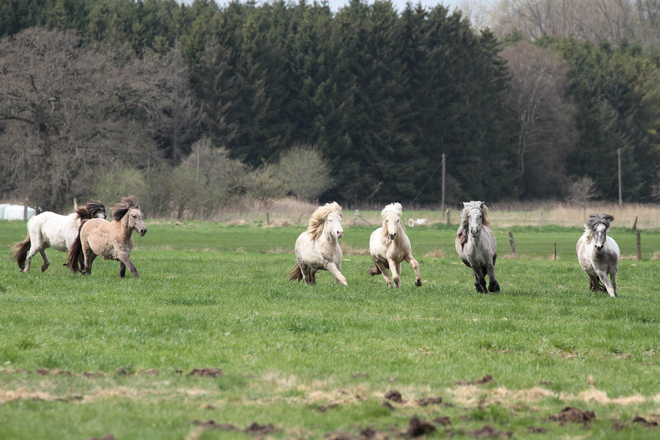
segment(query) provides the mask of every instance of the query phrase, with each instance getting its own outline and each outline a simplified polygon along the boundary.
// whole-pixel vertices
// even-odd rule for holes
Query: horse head
[[[388,242],[395,239],[399,231],[402,226],[400,220],[402,213],[402,205],[399,203],[393,203],[388,205],[382,210],[381,215],[383,220],[382,233],[386,240]]]
[[[614,219],[613,216],[606,214],[591,214],[585,224],[585,229],[592,231],[594,241],[594,245],[597,251],[599,251],[603,248],[607,238],[607,231],[610,229],[611,223]]]
[[[340,211],[331,211],[326,218],[324,226],[324,233],[337,238],[338,239],[342,237],[344,232],[342,226],[342,215]]]
[[[467,218],[467,221],[469,229],[469,233],[474,237],[479,235],[482,225],[488,225],[487,208],[484,202],[478,201],[472,201],[470,202],[464,202],[464,208],[463,212]]]
[[[133,208],[128,211],[126,216],[128,219],[128,228],[136,230],[140,236],[144,236],[146,234],[147,230],[146,226],[143,219],[143,214],[139,208]]]

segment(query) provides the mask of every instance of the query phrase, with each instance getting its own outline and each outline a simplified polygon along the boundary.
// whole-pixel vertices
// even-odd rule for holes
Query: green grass
[[[650,261],[653,249],[660,249],[660,234],[642,233],[643,261],[621,261],[618,299],[587,291],[588,280],[577,264],[574,248],[580,229],[513,230],[520,259],[498,259],[496,270],[503,292],[481,296],[475,292],[470,271],[452,254],[454,227],[409,228],[415,254],[421,265],[423,286],[416,289],[411,267],[404,267],[401,290],[387,289],[383,279],[365,274],[371,263],[368,256],[345,255],[342,270],[350,286],[334,286],[330,273],[320,273],[315,288],[286,282],[286,273],[294,263],[293,244],[302,228],[267,228],[184,222],[152,222],[146,236],[138,239],[131,257],[142,278],[118,279],[119,263],[96,260],[91,277],[70,274],[62,265],[65,255],[49,249],[52,266],[40,274],[41,258],[36,256],[31,274],[21,274],[8,256],[8,245],[25,237],[24,222],[0,222],[0,329],[0,438],[81,439],[112,432],[117,439],[250,438],[246,433],[196,429],[192,420],[211,420],[244,428],[253,421],[277,426],[274,438],[322,438],[327,431],[342,430],[357,436],[359,428],[404,429],[413,413],[428,421],[442,414],[451,417],[454,438],[470,438],[469,432],[487,424],[520,438],[554,438],[568,436],[603,438],[658,438],[660,428],[644,428],[630,422],[637,414],[648,418],[660,412],[660,336],[659,261]],[[598,419],[587,426],[549,422],[546,418],[566,406],[595,411]],[[586,384],[589,375],[609,398],[643,395],[643,401],[631,405],[586,401],[578,395],[594,390]],[[372,227],[347,228],[342,242],[355,248],[366,248]],[[624,255],[636,254],[634,232],[613,230]],[[397,388],[408,402],[391,411],[380,405],[386,391]],[[455,406],[416,407],[414,399],[440,395]],[[224,377],[189,377],[188,370],[202,367],[222,368]],[[555,394],[534,400],[511,395],[537,386]],[[490,373],[496,382],[474,388],[453,384],[480,378]],[[501,255],[509,252],[507,230],[496,233]],[[72,374],[40,376],[36,369],[68,371]],[[436,248],[446,251],[448,258],[424,257]],[[545,427],[546,434],[529,434],[527,426]],[[559,261],[547,260],[556,241]],[[161,372],[156,377],[138,373],[153,367]],[[613,419],[627,426],[621,431],[611,431]],[[317,405],[340,404],[322,413]],[[427,438],[444,438],[443,427]],[[84,372],[103,373],[102,377],[84,377]],[[122,366],[130,375],[114,374]]]

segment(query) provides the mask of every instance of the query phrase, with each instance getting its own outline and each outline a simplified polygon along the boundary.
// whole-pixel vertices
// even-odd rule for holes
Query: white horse
[[[496,247],[496,240],[493,233],[489,227],[490,221],[488,215],[488,209],[484,203],[479,201],[464,202],[464,208],[461,214],[461,222],[455,240],[455,247],[464,264],[473,269],[475,289],[479,292],[484,293],[500,291],[499,284],[495,277],[494,268],[497,256]],[[489,284],[487,290],[485,277],[487,273],[489,277]]]
[[[370,241],[370,252],[374,265],[369,271],[372,276],[382,274],[388,287],[400,287],[401,262],[405,261],[412,265],[416,276],[415,286],[421,286],[421,277],[418,263],[414,258],[412,254],[410,241],[405,231],[404,225],[401,223],[402,207],[401,203],[393,203],[388,205],[382,210],[381,215],[383,222],[382,227],[377,229],[371,234]],[[392,282],[387,271],[388,267],[392,272]]]
[[[620,255],[620,250],[615,240],[606,235],[614,218],[607,214],[591,214],[584,226],[584,233],[577,242],[576,249],[580,265],[590,278],[590,291],[602,291],[606,290],[611,297],[617,297],[617,284],[616,280]],[[611,278],[611,284],[607,277],[608,273]]]
[[[307,230],[300,235],[296,241],[295,250],[298,264],[292,268],[289,275],[289,281],[297,281],[304,280],[306,284],[311,285],[316,284],[316,272],[320,270],[329,270],[335,278],[335,284],[340,283],[347,286],[347,282],[341,271],[341,264],[343,255],[337,239],[343,237],[342,218],[342,208],[334,201],[316,209],[309,221]]]
[[[14,244],[11,249],[12,254],[22,272],[30,273],[31,260],[37,253],[41,254],[43,261],[41,271],[44,272],[51,264],[45,252],[46,248],[51,247],[56,250],[66,252],[78,235],[78,231],[83,221],[94,218],[106,219],[105,207],[100,201],[92,201],[67,216],[61,215],[51,212],[45,212],[30,219],[27,226],[28,234],[25,240]]]

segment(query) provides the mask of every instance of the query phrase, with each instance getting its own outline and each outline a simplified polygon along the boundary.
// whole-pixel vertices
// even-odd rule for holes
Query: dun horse
[[[405,231],[404,225],[401,223],[402,207],[401,203],[393,203],[388,205],[382,210],[381,215],[383,222],[382,227],[377,229],[371,234],[370,241],[370,252],[374,265],[369,271],[372,276],[382,273],[388,287],[400,287],[401,262],[406,261],[413,266],[416,277],[415,286],[421,286],[421,277],[418,263],[414,258],[412,254],[410,241]],[[389,268],[392,272],[392,280],[390,280],[387,270]]]
[[[461,214],[461,221],[455,241],[455,247],[463,263],[473,270],[475,289],[484,294],[501,290],[495,276],[494,267],[497,255],[496,248],[496,240],[492,231],[488,226],[490,222],[488,215],[488,209],[484,203],[479,201],[464,202],[464,208]],[[489,284],[487,290],[485,277],[487,273],[489,277]]]
[[[106,219],[105,206],[100,201],[91,201],[68,216],[61,215],[51,212],[45,212],[30,219],[27,226],[28,234],[25,240],[14,244],[11,249],[12,254],[22,272],[29,273],[32,259],[38,252],[44,261],[40,271],[44,272],[51,264],[44,250],[50,247],[56,250],[66,252],[76,238],[82,222],[94,218]]]
[[[295,251],[297,259],[297,265],[292,268],[289,275],[289,281],[297,281],[304,280],[306,284],[311,285],[316,284],[316,273],[320,270],[329,270],[335,278],[335,284],[340,283],[347,285],[347,281],[341,272],[342,251],[337,240],[343,236],[342,219],[342,208],[334,201],[316,209],[309,221],[307,230],[298,237],[295,246]]]
[[[584,226],[584,233],[577,242],[576,249],[580,265],[590,278],[590,291],[602,291],[606,290],[611,297],[617,297],[617,285],[616,281],[620,256],[620,251],[616,241],[607,235],[614,217],[607,214],[591,214]],[[608,273],[611,278],[611,284],[608,278]]]
[[[137,197],[130,196],[121,200],[115,207],[113,213],[113,223],[100,219],[95,219],[85,222],[80,228],[78,236],[70,248],[68,258],[68,265],[74,273],[80,271],[86,274],[91,274],[91,266],[97,255],[105,259],[120,261],[120,277],[125,277],[126,266],[135,277],[139,278],[138,272],[130,259],[130,253],[133,247],[133,241],[132,234],[135,229],[143,237],[147,231]]]

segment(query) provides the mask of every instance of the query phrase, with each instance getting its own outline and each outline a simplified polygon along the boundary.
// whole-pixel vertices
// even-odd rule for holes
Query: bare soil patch
[[[528,432],[533,433],[546,433],[547,431],[547,429],[540,427],[528,426],[527,428]]]
[[[446,416],[438,416],[440,417],[436,417],[433,421],[433,423],[438,424],[444,426],[451,425],[451,422],[450,417]]]
[[[217,368],[194,368],[186,374],[192,376],[209,377],[213,377],[222,376],[223,374],[222,370]]]
[[[99,438],[100,437],[92,437],[86,440],[116,440],[116,439],[112,433],[106,433],[106,434]]]
[[[482,439],[493,439],[498,438],[507,439],[511,438],[512,434],[511,432],[503,432],[496,429],[488,425],[483,426],[483,427],[473,431],[469,432],[469,435],[475,438]]]
[[[443,398],[439,396],[437,397],[431,397],[419,399],[416,401],[419,406],[437,405],[442,404],[443,400]]]
[[[436,429],[434,425],[428,422],[421,421],[416,414],[410,418],[408,426],[406,432],[406,438],[410,438],[419,437],[428,433],[436,431]]]
[[[230,424],[218,424],[212,420],[202,421],[198,420],[194,420],[193,423],[194,425],[203,429],[219,429],[229,431],[234,430],[238,430],[236,427]]]
[[[244,431],[249,434],[260,435],[264,435],[269,433],[275,431],[275,428],[272,424],[262,425],[256,422],[251,423]]]
[[[494,382],[492,375],[488,374],[484,376],[484,377],[470,381],[458,381],[454,382],[454,385],[458,386],[475,385],[485,385]]]
[[[548,420],[557,422],[562,425],[566,423],[581,423],[585,424],[591,421],[596,419],[595,411],[582,411],[576,408],[572,407],[566,407],[556,415],[549,416]]]
[[[632,422],[635,423],[641,423],[643,426],[648,427],[657,427],[659,422],[655,421],[650,421],[642,417],[637,415],[633,420]]]
[[[396,390],[390,390],[385,394],[385,398],[394,402],[398,403],[402,403],[403,400],[400,392]]]

